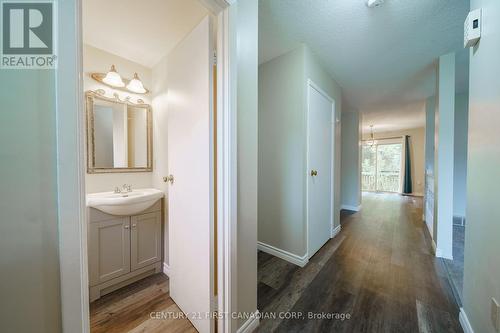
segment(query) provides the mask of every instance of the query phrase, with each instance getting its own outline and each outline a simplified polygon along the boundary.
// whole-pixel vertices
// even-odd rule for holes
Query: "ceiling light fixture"
[[[147,91],[144,87],[142,82],[139,78],[137,73],[134,73],[134,76],[132,80],[130,80],[130,81],[126,87],[126,88],[132,92],[137,93],[143,94],[147,92]]]
[[[384,0],[367,0],[366,5],[370,8],[378,7],[379,6],[383,4]]]
[[[111,86],[116,87],[124,87],[125,85],[121,77],[116,70],[115,65],[112,65],[110,70],[102,80],[105,83]]]

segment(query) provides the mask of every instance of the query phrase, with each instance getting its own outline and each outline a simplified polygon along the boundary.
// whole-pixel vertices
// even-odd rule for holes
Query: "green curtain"
[[[407,134],[405,137],[405,166],[404,175],[403,192],[404,194],[408,194],[412,193],[412,186],[411,165],[410,149],[409,142],[409,137]]]

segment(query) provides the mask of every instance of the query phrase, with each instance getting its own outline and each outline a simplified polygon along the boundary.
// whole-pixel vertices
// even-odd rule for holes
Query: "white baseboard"
[[[164,261],[163,266],[163,273],[169,277],[170,277],[170,266],[166,263]]]
[[[347,205],[342,204],[341,206],[341,210],[346,210],[353,211],[357,212],[361,210],[361,205],[357,206]]]
[[[464,330],[464,333],[474,333],[474,330],[473,330],[468,318],[463,308],[460,308],[459,321],[463,330]]]
[[[256,310],[250,317],[237,331],[237,333],[252,333],[258,328],[259,324],[259,319],[260,315],[258,310]]]
[[[331,238],[333,238],[338,234],[340,233],[341,229],[341,225],[338,225],[338,226],[332,229]]]
[[[264,243],[262,242],[258,242],[258,250],[268,253],[282,259],[299,266],[303,267],[307,264],[308,260],[308,258],[307,254],[303,256],[302,257],[284,250],[275,247]]]

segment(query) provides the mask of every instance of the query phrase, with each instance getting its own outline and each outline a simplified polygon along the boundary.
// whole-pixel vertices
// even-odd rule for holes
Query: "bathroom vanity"
[[[131,185],[124,184],[121,188],[116,186],[115,191],[87,194],[88,220],[88,245],[89,297],[91,302],[104,295],[152,274],[162,272],[162,241],[163,192],[154,188],[132,189]],[[87,174],[109,174],[145,172],[152,172],[152,107],[139,98],[135,104],[129,98],[121,99],[118,94],[107,96],[104,90],[86,91],[87,129]]]
[[[88,250],[89,272],[89,296],[91,302],[106,294],[145,277],[162,271],[162,228],[163,192],[153,189],[145,189],[130,191],[130,195],[110,192],[91,194],[87,197],[88,215]],[[121,216],[109,214],[110,211]]]

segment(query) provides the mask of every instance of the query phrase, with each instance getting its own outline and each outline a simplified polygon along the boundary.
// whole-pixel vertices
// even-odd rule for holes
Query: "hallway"
[[[301,268],[265,253],[259,251],[258,272],[258,307],[262,317],[259,332],[427,332],[462,332],[458,319],[459,309],[455,303],[446,275],[446,271],[441,261],[433,256],[430,238],[422,221],[422,198],[400,196],[395,194],[380,194],[364,193],[363,198],[363,208],[359,213],[349,214],[344,211],[341,217],[342,231],[316,254],[305,267]],[[338,319],[308,319],[310,312],[318,314],[338,313]],[[287,311],[296,312],[300,318],[290,319],[281,319],[279,314]],[[271,319],[273,312],[277,317]]]

